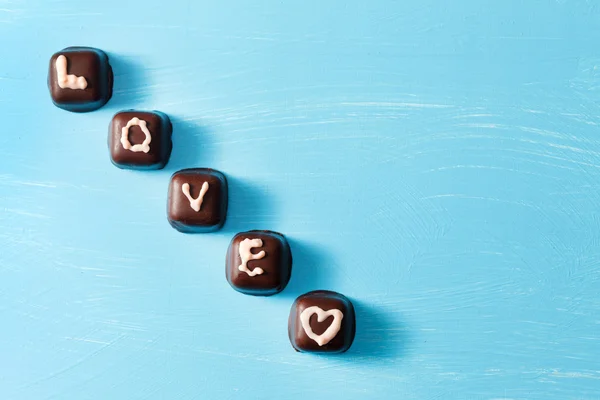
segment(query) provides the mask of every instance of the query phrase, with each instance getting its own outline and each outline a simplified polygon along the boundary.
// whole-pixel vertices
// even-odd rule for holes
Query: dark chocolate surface
[[[176,229],[185,233],[199,233],[215,231],[222,227],[226,218],[228,199],[227,180],[221,172],[205,168],[194,168],[179,171],[172,176],[169,188],[167,213],[170,224]],[[190,194],[194,199],[198,197],[204,182],[208,182],[209,188],[205,194],[199,212],[192,209],[189,199],[183,194],[182,187],[187,182],[190,186]]]
[[[336,292],[319,290],[307,293],[297,298],[292,306],[288,322],[288,334],[292,345],[297,351],[304,352],[327,353],[337,353],[344,352],[350,348],[354,339],[356,327],[354,307],[348,298]],[[343,313],[343,317],[340,330],[334,338],[328,343],[321,346],[307,335],[302,325],[300,318],[301,313],[306,309],[313,306],[317,306],[326,311],[333,309],[338,309]],[[316,335],[321,335],[330,326],[333,321],[332,316],[319,323],[317,320],[317,315],[312,315],[309,321],[311,328]]]
[[[48,85],[53,103],[58,107],[73,112],[86,112],[93,111],[105,105],[112,96],[113,74],[108,57],[102,50],[86,47],[69,47],[53,55],[50,59],[48,77]],[[60,88],[57,78],[56,61],[61,54],[67,58],[67,73],[85,77],[88,86],[84,90],[65,88]]]
[[[111,161],[120,168],[137,169],[159,169],[164,168],[168,161],[172,150],[172,128],[171,123],[167,115],[156,111],[150,112],[134,111],[130,110],[117,113],[112,120],[109,129],[109,146]],[[152,139],[149,145],[150,149],[148,153],[140,152],[135,152],[124,148],[121,142],[122,129],[134,117],[146,121],[148,130],[150,131]],[[132,145],[143,143],[146,137],[139,125],[129,127],[129,140]]]
[[[232,240],[228,249],[226,260],[226,277],[231,286],[239,292],[252,295],[272,295],[281,292],[286,286],[290,280],[292,265],[292,257],[289,244],[282,234],[269,231],[250,231],[237,234]],[[239,250],[240,243],[246,239],[261,239],[263,246],[254,248],[250,251],[255,254],[265,251],[265,256],[261,259],[248,261],[247,266],[250,272],[259,267],[263,270],[263,274],[252,276],[238,268],[242,263]]]

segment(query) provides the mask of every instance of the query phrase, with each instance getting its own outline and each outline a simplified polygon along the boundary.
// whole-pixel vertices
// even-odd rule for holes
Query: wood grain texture
[[[5,399],[376,399],[600,399],[600,212],[600,147],[598,101],[600,94],[600,11],[598,2],[585,0],[319,1],[73,0],[0,0],[0,398]],[[295,297],[314,288],[343,292],[356,303],[358,328],[355,346],[343,356],[312,356],[293,352],[286,334],[287,313]],[[294,271],[288,290],[273,298],[254,298],[234,292],[226,282],[224,261],[228,242],[236,232],[268,228],[288,235],[294,256]],[[76,116],[53,107],[46,88],[47,62],[52,53],[70,45],[92,45],[108,52],[116,75],[112,102],[97,112]],[[179,168],[212,167],[227,173],[230,184],[230,215],[223,232],[206,235],[183,235],[169,227],[165,213],[169,175]],[[175,150],[166,171],[122,172],[110,164],[106,142],[111,115],[126,108],[157,109],[173,117]]]

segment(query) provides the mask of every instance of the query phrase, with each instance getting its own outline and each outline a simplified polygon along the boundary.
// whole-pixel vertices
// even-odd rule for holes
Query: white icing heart
[[[320,347],[328,343],[336,336],[340,329],[343,317],[343,313],[338,309],[333,309],[326,311],[317,306],[311,306],[303,311],[300,316],[302,326],[308,337],[315,341]],[[313,331],[310,325],[310,319],[313,314],[317,314],[317,319],[319,323],[323,322],[330,316],[334,317],[333,321],[326,331],[320,335],[316,335]]]

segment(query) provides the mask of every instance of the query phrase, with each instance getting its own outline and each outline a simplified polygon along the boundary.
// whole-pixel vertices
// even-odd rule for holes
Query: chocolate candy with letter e
[[[232,240],[227,253],[226,262],[226,277],[231,286],[239,292],[251,295],[266,296],[281,292],[286,286],[290,280],[292,265],[292,257],[289,244],[282,234],[270,231],[260,231],[256,230],[237,234]]]

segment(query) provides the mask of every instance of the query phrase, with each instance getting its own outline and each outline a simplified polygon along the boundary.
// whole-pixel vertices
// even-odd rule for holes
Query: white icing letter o
[[[135,117],[128,122],[126,126],[122,128],[121,137],[121,143],[124,149],[129,150],[133,152],[141,152],[148,153],[150,150],[150,145],[152,137],[150,131],[148,130],[146,121],[140,119]],[[132,145],[129,140],[129,128],[135,125],[139,126],[145,135],[145,140],[142,142],[144,143]]]

